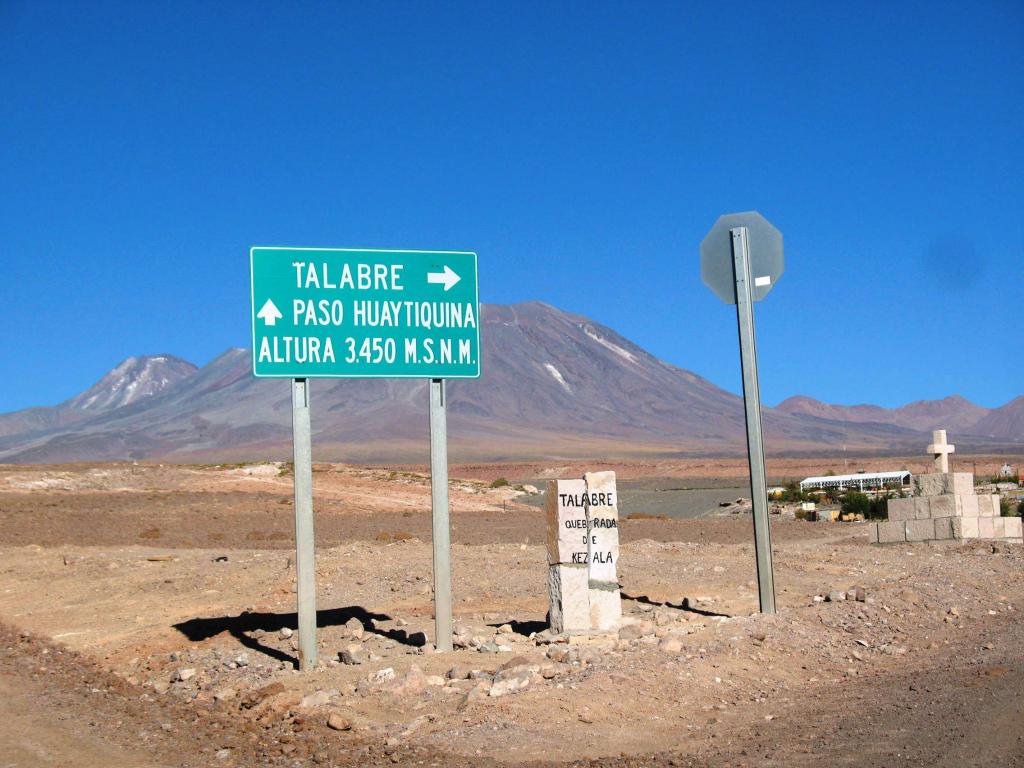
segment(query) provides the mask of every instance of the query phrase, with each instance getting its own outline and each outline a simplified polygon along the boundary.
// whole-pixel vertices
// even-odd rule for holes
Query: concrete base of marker
[[[599,631],[611,631],[618,628],[622,618],[621,598],[618,583],[611,584],[604,582],[598,582],[590,581],[589,586],[589,617],[591,629]]]
[[[591,623],[591,611],[589,593],[589,575],[586,565],[557,564],[548,566],[548,589],[550,601],[549,618],[551,629],[555,632],[560,633],[589,630]]]

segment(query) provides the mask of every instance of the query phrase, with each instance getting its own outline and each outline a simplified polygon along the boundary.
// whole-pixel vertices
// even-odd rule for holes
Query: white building
[[[838,475],[810,477],[800,482],[800,490],[829,489],[855,489],[861,491],[872,489],[882,489],[886,487],[895,485],[904,488],[909,487],[912,481],[912,474],[908,471],[898,471],[869,473],[865,472],[848,475]]]

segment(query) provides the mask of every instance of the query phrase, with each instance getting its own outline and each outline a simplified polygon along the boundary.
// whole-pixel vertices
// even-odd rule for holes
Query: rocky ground
[[[431,602],[428,484],[416,472],[324,467],[317,475],[319,619],[320,667],[304,674],[295,670],[294,564],[286,537],[291,523],[288,468],[119,466],[0,469],[0,743],[11,745],[2,765],[489,765],[500,764],[703,765],[1024,765],[1024,669],[1019,598],[1024,566],[1021,547],[980,543],[951,546],[870,546],[863,525],[772,521],[779,614],[758,615],[749,515],[712,520],[624,521],[620,565],[626,625],[612,636],[553,638],[546,630],[545,558],[540,515],[513,486],[491,488],[487,477],[460,482],[453,494],[456,651],[434,653]]]

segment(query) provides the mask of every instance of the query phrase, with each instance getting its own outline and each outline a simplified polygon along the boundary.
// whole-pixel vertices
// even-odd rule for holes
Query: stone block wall
[[[872,524],[869,529],[870,540],[875,543],[921,542],[968,539],[1003,540],[1018,543],[1024,542],[1021,517],[1006,518],[1000,517],[1000,497],[996,494],[975,495],[972,473],[947,473],[920,474],[914,478],[915,497],[890,499],[887,505],[889,521]]]

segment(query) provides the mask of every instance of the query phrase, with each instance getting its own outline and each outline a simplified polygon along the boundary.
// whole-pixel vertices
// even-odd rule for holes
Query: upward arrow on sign
[[[431,272],[427,273],[427,279],[429,284],[443,284],[446,292],[461,280],[461,277],[445,264],[444,271],[439,273]]]
[[[282,318],[283,316],[272,300],[268,299],[257,314],[257,317],[263,320],[267,326],[275,326],[277,320]]]

